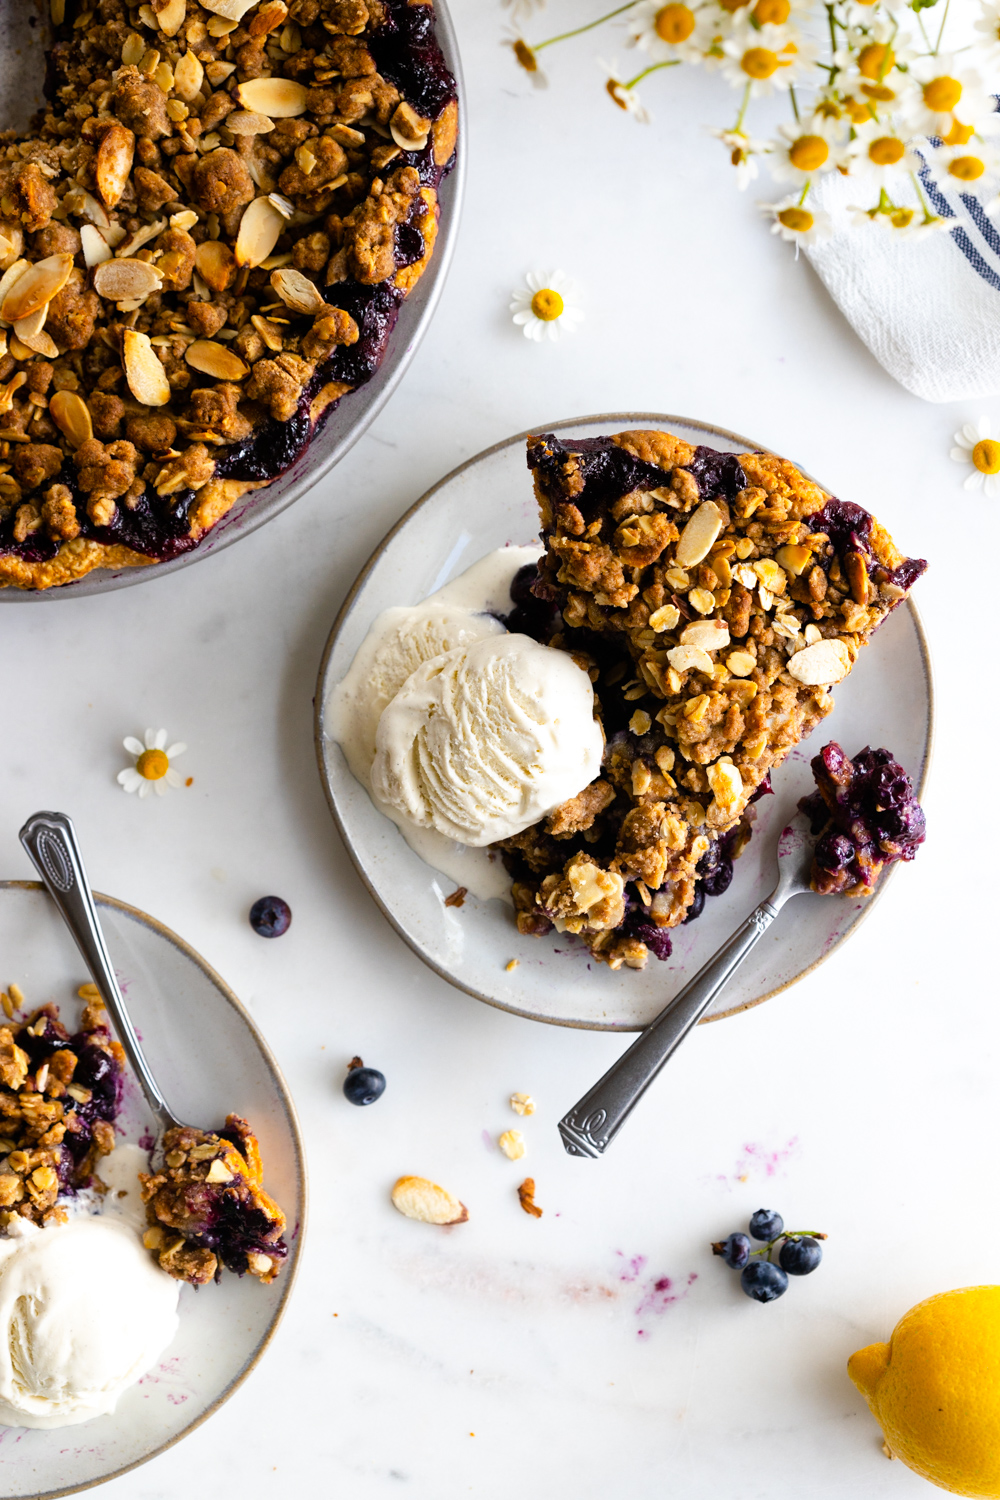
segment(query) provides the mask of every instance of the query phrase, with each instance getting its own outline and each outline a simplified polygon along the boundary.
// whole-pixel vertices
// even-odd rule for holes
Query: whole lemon
[[[848,1362],[848,1374],[866,1398],[893,1455],[931,1482],[957,1495],[972,1497],[1000,1497],[1000,1286],[978,1286],[938,1294],[914,1306],[897,1324],[888,1343],[875,1343],[854,1353]]]

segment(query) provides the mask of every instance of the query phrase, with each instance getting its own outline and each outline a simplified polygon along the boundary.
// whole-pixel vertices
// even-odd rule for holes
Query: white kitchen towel
[[[1000,234],[975,197],[940,191],[924,170],[921,184],[935,213],[958,221],[953,229],[913,240],[902,239],[876,225],[853,225],[847,206],[867,201],[858,183],[831,172],[816,186],[812,199],[832,217],[833,235],[808,247],[806,253],[839,308],[884,368],[909,391],[929,401],[943,402],[1000,394]],[[903,189],[895,201],[912,201]]]

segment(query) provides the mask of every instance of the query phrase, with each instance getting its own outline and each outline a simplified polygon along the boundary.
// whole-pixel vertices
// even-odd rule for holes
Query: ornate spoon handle
[[[145,1059],[116,978],[84,867],[73,823],[69,817],[57,812],[39,812],[32,816],[20,831],[19,837],[74,938],[108,1010],[131,1067],[140,1084],[160,1132],[179,1123],[168,1106]]]
[[[654,1022],[650,1024],[587,1094],[563,1117],[558,1126],[566,1151],[572,1155],[596,1158],[604,1152],[661,1069],[774,920],[782,903],[777,892],[759,905]]]

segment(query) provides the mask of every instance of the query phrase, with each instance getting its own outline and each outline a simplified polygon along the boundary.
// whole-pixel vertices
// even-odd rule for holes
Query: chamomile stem
[[[743,97],[735,124],[733,128],[734,132],[741,132],[744,118],[750,100],[751,88],[751,84],[749,81],[745,87]]]
[[[793,86],[789,86],[788,91],[794,117],[797,123],[801,123],[800,116],[795,89]]]
[[[935,57],[940,49],[945,28],[948,20],[948,16],[950,5],[950,0],[946,0],[934,52]]]
[[[651,74],[661,69],[678,65],[681,59],[672,59],[651,65],[643,70],[632,79],[627,82],[622,86],[628,89],[632,89],[645,78]]]
[[[803,206],[810,190],[811,184],[811,179],[807,179],[799,199],[798,202],[798,206]]]
[[[554,43],[582,34],[603,24],[614,17],[633,7],[634,0],[629,0],[629,3],[621,6],[587,24],[552,37],[531,47],[533,51],[537,52]]]
[[[932,214],[928,204],[916,173],[911,171],[910,176],[912,181],[925,217],[925,220],[929,220],[936,216]]]

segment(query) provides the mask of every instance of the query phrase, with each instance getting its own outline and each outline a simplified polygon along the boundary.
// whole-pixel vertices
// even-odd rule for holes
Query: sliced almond
[[[156,22],[161,33],[169,38],[176,35],[184,21],[186,12],[186,0],[167,0],[167,3],[156,13]]]
[[[123,361],[128,386],[135,399],[144,405],[153,407],[165,405],[169,402],[171,392],[165,371],[147,335],[132,329],[126,329],[123,336]]]
[[[704,560],[722,529],[724,519],[718,508],[710,501],[705,501],[695,510],[682,531],[675,553],[675,561],[681,568],[689,568]]]
[[[0,310],[14,285],[28,270],[31,264],[28,260],[23,258],[15,261],[4,273],[0,280]]]
[[[126,258],[131,256],[149,241],[155,238],[166,228],[167,222],[166,218],[161,218],[148,225],[142,225],[137,230],[123,238],[117,243],[116,254],[119,258]],[[112,238],[111,243],[116,243]]]
[[[711,676],[713,670],[713,661],[706,651],[698,647],[689,645],[680,645],[667,652],[667,658],[670,665],[678,672],[684,672],[690,670],[696,670]]]
[[[288,118],[305,114],[309,92],[303,84],[277,76],[250,79],[237,87],[237,96],[244,109],[265,115],[271,119]]]
[[[179,59],[174,70],[174,92],[186,103],[191,104],[201,89],[205,74],[204,67],[193,51],[188,50]]]
[[[45,324],[48,308],[47,303],[33,313],[14,322],[14,332],[22,341],[26,341],[41,331]]]
[[[132,258],[114,258],[99,264],[94,271],[93,282],[95,289],[102,298],[115,302],[145,297],[162,287],[162,276],[153,264]]]
[[[728,758],[707,767],[707,777],[716,802],[722,810],[729,810],[737,804],[743,789],[743,784],[740,771]]]
[[[89,269],[112,258],[113,251],[107,241],[96,226],[86,223],[81,226],[80,233],[85,263]]]
[[[256,330],[270,351],[277,352],[283,348],[283,329],[271,320],[261,315],[253,315],[250,320],[252,325]]]
[[[207,240],[198,245],[195,254],[195,264],[197,272],[210,290],[222,292],[228,289],[235,280],[237,272],[237,263],[232,251],[226,244],[218,240]]]
[[[23,344],[32,352],[38,354],[47,359],[54,359],[58,357],[60,351],[48,332],[43,329],[37,333],[22,340]]]
[[[241,266],[257,266],[271,253],[284,229],[286,221],[267,197],[260,197],[251,202],[244,212],[241,220],[235,248],[236,263]]]
[[[730,645],[730,632],[727,624],[721,620],[713,619],[694,622],[686,626],[680,636],[681,644],[694,646],[708,652],[722,649]]]
[[[32,350],[11,331],[9,341],[9,352],[14,359],[18,361],[29,361],[35,351]]]
[[[249,366],[223,344],[210,340],[197,340],[185,349],[185,360],[191,367],[220,380],[229,381],[237,381],[249,374]]]
[[[25,371],[17,371],[5,386],[0,385],[0,413],[6,414],[12,410],[14,393],[25,384],[27,377]]]
[[[315,314],[325,307],[325,302],[321,294],[313,282],[298,269],[283,267],[273,271],[269,277],[271,286],[284,303],[295,312],[308,315]]]
[[[205,1179],[207,1183],[222,1184],[232,1181],[234,1174],[226,1166],[222,1158],[217,1158],[212,1161]]]
[[[850,670],[851,662],[847,645],[837,638],[821,640],[805,647],[789,658],[787,669],[795,680],[807,686],[819,686],[832,685],[842,680]]]
[[[170,216],[169,221],[169,227],[188,231],[198,222],[198,213],[191,209],[184,209]]]
[[[777,563],[787,572],[800,576],[812,564],[814,557],[814,551],[806,546],[789,544],[779,548],[775,555]]]
[[[135,146],[134,133],[116,122],[105,134],[98,149],[95,170],[96,185],[106,207],[113,208],[120,200],[131,172]]]
[[[0,317],[12,324],[29,315],[47,304],[62,288],[68,280],[73,267],[73,255],[67,253],[48,256],[33,264],[15,279],[0,304]],[[1,288],[20,262],[15,264],[0,283]]]
[[[104,231],[110,227],[111,222],[104,208],[94,196],[80,188],[74,188],[66,193],[63,202],[69,213],[76,217],[83,217]]]
[[[427,1179],[414,1176],[405,1176],[398,1179],[393,1188],[391,1196],[393,1205],[405,1216],[424,1222],[443,1225],[460,1223],[468,1220],[468,1211],[462,1203],[444,1189]]]
[[[48,410],[50,416],[74,450],[93,437],[92,419],[88,408],[80,396],[74,392],[66,390],[57,390],[50,399]]]
[[[257,0],[205,0],[203,8],[221,17],[238,23],[242,18],[255,4]]]
[[[267,195],[269,200],[285,220],[291,220],[296,214],[295,204],[278,192],[272,192]],[[336,179],[326,186],[331,189],[338,185],[342,179]],[[299,222],[313,222],[313,216],[309,216],[308,220],[303,217]]]
[[[782,567],[771,558],[763,558],[753,563],[752,567],[761,584],[770,592],[775,595],[783,593],[787,584],[787,576]]]
[[[739,678],[746,678],[752,673],[756,665],[756,659],[748,651],[736,650],[726,658],[726,666],[733,676]]]
[[[274,122],[266,115],[251,111],[244,110],[231,112],[225,119],[225,128],[240,136],[255,136],[271,132],[274,128]]]
[[[673,605],[666,605],[652,612],[648,620],[649,628],[658,633],[674,629],[680,621],[680,611]]]
[[[420,152],[426,148],[429,132],[413,140],[400,132],[394,122],[390,121],[389,130],[395,144],[404,152]]]

